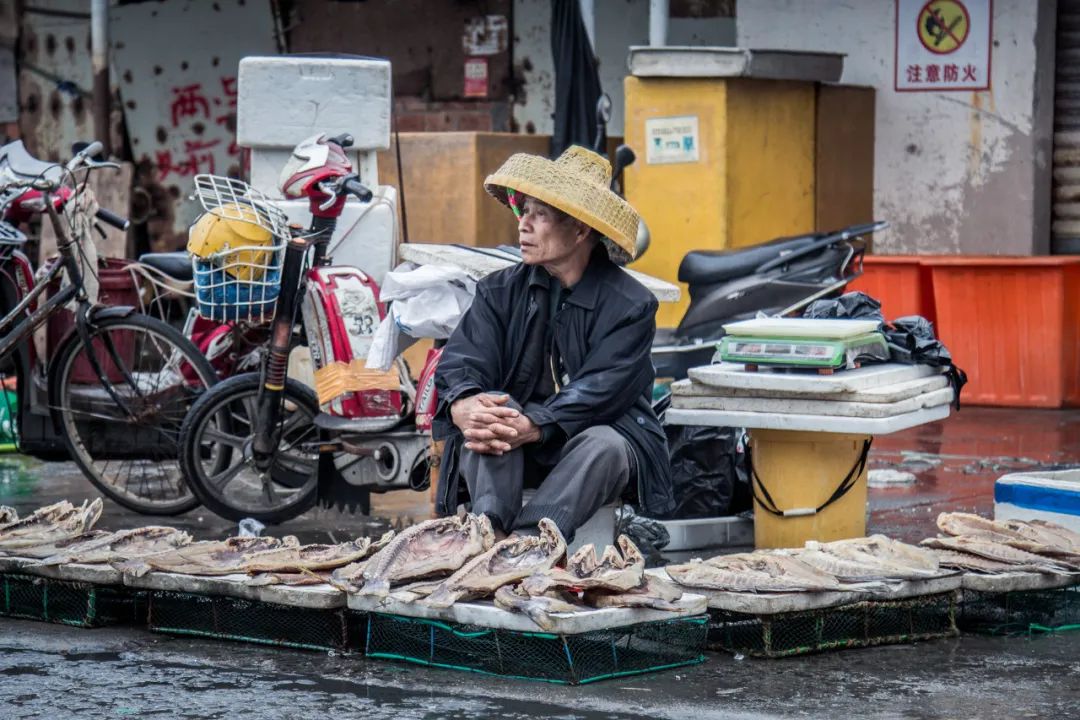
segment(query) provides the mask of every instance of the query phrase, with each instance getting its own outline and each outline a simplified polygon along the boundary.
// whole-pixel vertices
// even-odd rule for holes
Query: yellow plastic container
[[[750,431],[755,472],[767,490],[778,510],[785,511],[803,508],[817,508],[830,497],[859,460],[865,442],[870,437],[863,435],[754,429]],[[867,488],[867,470],[864,464],[854,484],[844,495],[817,514],[783,517],[768,512],[755,501],[754,518],[755,548],[802,547],[807,540],[828,541],[866,536]]]

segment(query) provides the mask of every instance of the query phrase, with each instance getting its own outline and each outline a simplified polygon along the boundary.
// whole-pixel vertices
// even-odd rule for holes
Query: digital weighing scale
[[[859,367],[864,360],[884,361],[889,359],[889,349],[884,337],[879,331],[880,323],[872,320],[849,320],[782,318],[761,318],[727,324],[722,326],[727,334],[717,345],[720,361],[745,364],[749,370],[764,365],[771,367],[813,369],[823,373]]]

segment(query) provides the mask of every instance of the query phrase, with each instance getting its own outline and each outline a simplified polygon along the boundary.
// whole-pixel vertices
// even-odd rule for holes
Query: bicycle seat
[[[176,251],[174,252],[148,253],[139,257],[139,262],[154,268],[178,281],[193,281],[193,269],[190,255],[185,251]]]
[[[62,168],[58,164],[42,161],[35,158],[28,152],[21,140],[17,140],[0,147],[0,168],[23,179],[42,177],[52,180],[58,179],[62,172]]]
[[[751,274],[762,264],[780,256],[784,253],[796,251],[822,237],[821,233],[810,234],[776,239],[760,245],[729,250],[715,251],[694,251],[687,253],[680,265],[677,279],[690,285],[708,285]]]

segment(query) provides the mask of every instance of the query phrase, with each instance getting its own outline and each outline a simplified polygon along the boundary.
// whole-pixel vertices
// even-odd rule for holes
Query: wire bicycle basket
[[[225,221],[236,221],[262,229],[270,234],[270,243],[238,243],[224,246],[219,251],[204,255],[192,254],[193,276],[199,313],[208,319],[218,322],[261,322],[271,318],[280,291],[281,273],[286,247],[290,234],[286,215],[263,194],[243,181],[212,175],[196,175],[195,180],[195,195],[206,213]]]

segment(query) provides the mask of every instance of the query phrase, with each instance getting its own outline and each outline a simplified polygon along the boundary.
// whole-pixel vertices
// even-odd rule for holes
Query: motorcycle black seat
[[[760,245],[743,248],[717,251],[692,251],[685,256],[679,267],[678,280],[692,286],[709,285],[751,274],[757,267],[785,253],[803,248],[824,235],[815,233],[799,236],[779,238]]]
[[[176,251],[174,252],[150,253],[140,256],[139,262],[154,268],[179,281],[193,281],[193,271],[190,256],[186,251]]]

